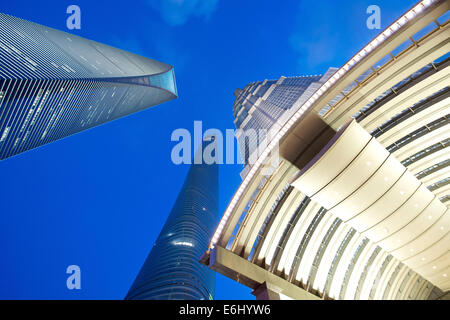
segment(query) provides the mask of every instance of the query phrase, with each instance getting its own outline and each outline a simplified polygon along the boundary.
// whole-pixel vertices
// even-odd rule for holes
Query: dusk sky
[[[0,12],[5,13],[113,46],[173,65],[175,70],[179,97],[175,100],[120,119],[52,143],[0,162],[0,299],[123,299],[147,256],[173,205],[189,167],[171,163],[171,150],[176,143],[169,139],[176,128],[185,128],[192,132],[195,120],[202,121],[203,129],[216,128],[221,130],[234,129],[232,109],[234,90],[254,81],[292,76],[322,74],[330,67],[339,67],[382,30],[368,30],[366,25],[368,5],[378,5],[381,9],[381,28],[386,27],[416,2],[411,0],[306,1],[300,0],[157,0],[135,1],[35,1],[16,0],[0,2]],[[239,174],[242,164],[220,166],[220,217],[241,180]],[[253,299],[250,289],[218,274],[216,286],[216,299]],[[67,30],[66,25],[66,7],[76,3],[81,9],[81,30]],[[81,290],[68,290],[66,286],[66,267],[74,264],[81,267]]]

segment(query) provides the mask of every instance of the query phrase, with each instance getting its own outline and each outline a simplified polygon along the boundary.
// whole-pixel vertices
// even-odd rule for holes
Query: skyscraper
[[[0,13],[0,159],[6,158],[104,123],[176,98],[177,90],[172,66],[106,45],[24,20]]]
[[[170,214],[160,234],[125,299],[142,300],[203,300],[214,299],[215,273],[198,262],[213,233],[218,220],[218,164],[201,164],[192,164],[181,190]],[[202,152],[201,148],[196,152]]]
[[[450,60],[448,52],[449,2],[444,0],[424,1],[416,4],[383,30],[338,69],[305,101],[295,102],[290,110],[295,110],[277,131],[270,144],[263,149],[237,189],[224,212],[209,246],[201,261],[213,269],[253,289],[253,294],[260,299],[448,299],[450,294],[450,205],[448,168],[450,149],[450,130],[448,71]],[[275,162],[270,172],[264,165],[274,149],[279,152],[279,161]],[[248,113],[252,115],[259,109],[255,102]]]
[[[236,89],[234,93],[236,99],[233,105],[234,124],[238,130],[236,137],[238,141],[241,157],[244,163],[245,167],[240,176],[244,176],[252,166],[252,156],[254,156],[259,144],[267,138],[270,139],[267,135],[273,129],[279,129],[299,107],[302,104],[337,70],[334,68],[330,68],[323,76],[318,75],[294,77],[282,77],[277,80],[267,80],[254,82],[247,85],[242,89]]]

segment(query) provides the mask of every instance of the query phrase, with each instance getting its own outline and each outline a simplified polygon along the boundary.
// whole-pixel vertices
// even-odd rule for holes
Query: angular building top
[[[64,137],[118,118],[176,98],[177,90],[172,66],[106,45],[4,14],[0,14],[0,159],[4,159]]]
[[[318,75],[294,77],[282,77],[277,80],[267,80],[255,82],[246,85],[244,89],[236,89],[234,93],[236,99],[233,105],[234,124],[238,130],[237,137],[242,160],[246,166],[241,174],[243,177],[251,167],[253,163],[252,159],[256,159],[257,155],[256,152],[257,148],[266,138],[270,140],[267,136],[274,127],[281,127],[298,108],[302,104],[337,70],[334,68],[330,68],[323,76]]]

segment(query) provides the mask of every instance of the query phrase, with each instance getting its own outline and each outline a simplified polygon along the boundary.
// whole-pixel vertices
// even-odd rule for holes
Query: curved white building
[[[236,92],[238,105],[246,101],[252,103],[250,115],[236,121],[244,124],[260,105],[296,97],[290,108],[269,127],[272,137],[243,173],[243,180],[230,202],[202,259],[211,268],[254,289],[254,294],[261,299],[443,299],[450,288],[450,190],[449,177],[450,109],[449,26],[448,21],[450,2],[443,0],[426,0],[420,2],[391,24],[339,69],[330,69],[324,77],[314,78],[315,85],[295,96],[295,88],[276,91],[286,79],[270,83],[263,96],[255,98],[255,94],[265,83],[252,84]],[[235,108],[236,120],[243,112]],[[273,166],[267,171],[267,163]]]

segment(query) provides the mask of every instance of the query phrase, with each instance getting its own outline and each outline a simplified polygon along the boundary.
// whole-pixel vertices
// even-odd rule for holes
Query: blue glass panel
[[[177,91],[175,86],[175,82],[173,69],[172,69],[167,72],[161,74],[155,75],[149,77],[149,82],[151,86],[154,86],[162,88],[167,90],[177,95]]]

